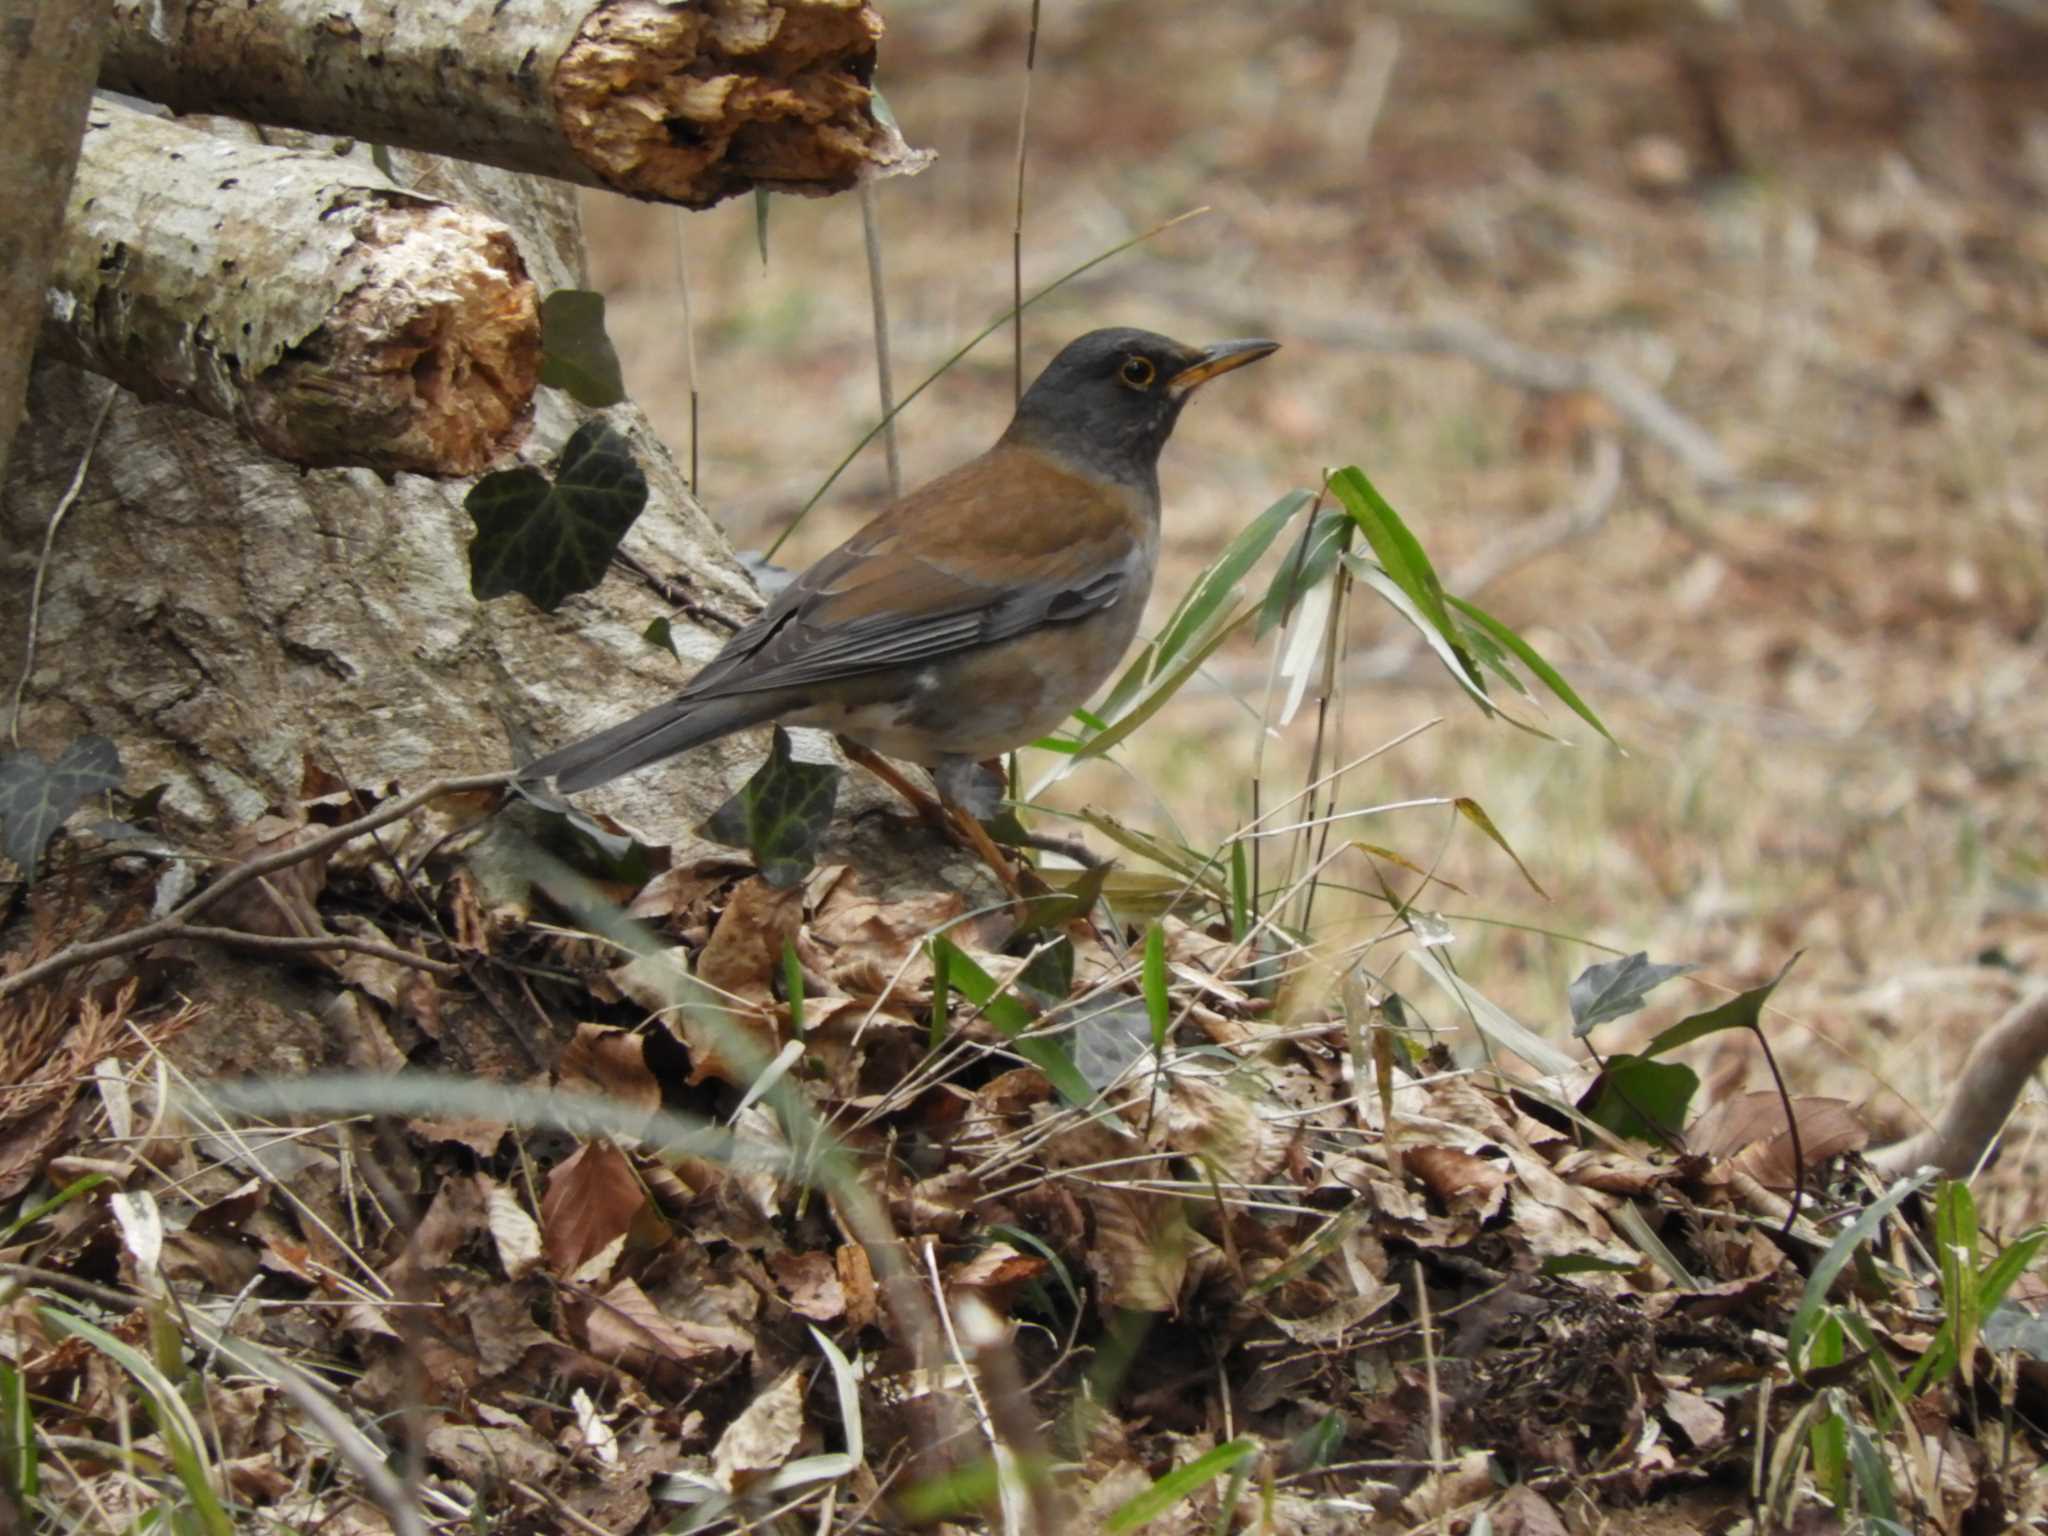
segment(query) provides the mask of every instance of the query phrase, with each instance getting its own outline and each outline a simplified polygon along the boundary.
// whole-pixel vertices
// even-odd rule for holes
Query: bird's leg
[[[881,756],[861,744],[841,736],[840,745],[848,759],[868,770],[898,793],[927,823],[983,860],[1013,896],[1023,897],[1019,875],[978,820],[977,803],[991,813],[1001,797],[969,785],[960,785],[962,763],[970,774],[979,772],[979,765],[968,759],[944,759],[934,773],[934,782],[940,793],[936,798],[914,785]]]
[[[837,738],[842,751],[847,758],[880,779],[900,796],[919,816],[936,830],[946,832],[950,830],[950,821],[940,800],[925,791],[906,778],[886,759],[858,742],[842,736]]]

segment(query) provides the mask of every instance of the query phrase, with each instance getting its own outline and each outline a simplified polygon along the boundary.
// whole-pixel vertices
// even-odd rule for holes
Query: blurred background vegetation
[[[1287,348],[1238,389],[1197,403],[1165,456],[1166,542],[1155,620],[1251,516],[1330,466],[1359,463],[1421,536],[1450,585],[1525,632],[1604,715],[1627,756],[1554,707],[1555,744],[1481,719],[1381,604],[1350,605],[1336,763],[1440,717],[1441,723],[1345,777],[1348,807],[1442,794],[1477,798],[1551,895],[1546,903],[1485,840],[1440,808],[1359,818],[1340,827],[1456,882],[1416,899],[1450,914],[1466,976],[1532,1023],[1560,1030],[1564,981],[1608,947],[1707,963],[1710,989],[1752,986],[1804,948],[1773,1018],[1797,1087],[1855,1098],[1900,1129],[1934,1106],[1972,1036],[2048,965],[2048,248],[2048,7],[2026,2],[1515,0],[1375,6],[1312,0],[1235,7],[1077,0],[1044,6],[1030,93],[1022,246],[1026,290],[1191,207],[1211,210],[1097,269],[1026,314],[1025,375],[1085,328],[1138,323],[1193,341],[1269,333]],[[685,217],[594,195],[587,210],[595,284],[608,292],[629,386],[687,464],[692,387],[676,252],[680,227],[695,321],[701,495],[742,549],[770,543],[878,413],[860,200],[772,200],[763,233],[748,201]],[[877,84],[932,169],[878,190],[898,394],[1008,304],[1029,3],[893,1]],[[1209,847],[1245,820],[1269,656],[1243,639],[1110,763],[1090,763],[1049,793]],[[1007,327],[914,404],[900,421],[905,479],[914,484],[981,450],[1008,418],[1013,364]],[[1532,389],[1474,353],[1473,336],[1632,377],[1707,435],[1689,461],[1588,388]],[[880,445],[864,453],[779,557],[801,566],[889,499]],[[2043,1117],[2027,1108],[1984,1206],[1993,1221],[2036,1209]],[[1267,746],[1265,784],[1298,788],[1316,721],[1312,707]],[[1381,903],[1320,903],[1318,935],[1340,944],[1385,926]],[[1461,350],[1416,350],[1422,322],[1460,325]],[[1716,995],[1696,989],[1645,1017],[1649,1028]],[[1332,878],[1372,888],[1379,876],[1354,852]]]

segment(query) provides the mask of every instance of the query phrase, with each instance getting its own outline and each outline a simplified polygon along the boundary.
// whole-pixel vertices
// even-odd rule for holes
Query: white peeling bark
[[[186,829],[231,826],[295,794],[307,759],[363,785],[505,769],[523,758],[508,733],[521,730],[545,747],[659,698],[684,676],[672,657],[641,640],[641,629],[670,608],[631,578],[620,577],[544,616],[521,598],[480,603],[468,592],[466,483],[347,469],[302,471],[264,453],[223,421],[123,394],[115,400],[81,495],[63,525],[48,572],[36,673],[27,690],[20,739],[48,756],[87,731],[114,738],[134,792],[164,782],[175,822]],[[11,688],[22,660],[28,591],[45,521],[76,468],[106,384],[65,365],[39,363],[13,471],[0,491],[0,687]],[[683,581],[709,607],[744,619],[758,600],[635,407],[610,411],[648,475],[650,503],[626,544],[652,570]],[[582,274],[573,193],[561,184],[400,154],[397,177],[419,198],[492,206],[516,235],[534,276],[544,287],[576,286]],[[711,811],[759,756],[759,740],[693,753],[670,772],[643,775],[587,800],[668,835]],[[576,425],[556,391],[542,391],[526,459],[542,462]],[[678,617],[674,634],[686,657],[708,658],[723,636]],[[369,170],[366,160],[333,158],[336,176]]]
[[[172,400],[234,423],[271,454],[307,467],[350,465],[434,475],[473,475],[524,436],[541,359],[538,295],[508,228],[482,213],[398,188],[368,163],[238,141],[99,101],[92,109],[44,310],[43,343],[52,355],[109,377],[146,398]]]
[[[913,171],[929,161],[874,115],[869,84],[883,22],[867,0],[458,0],[436,5],[413,0],[117,0],[101,83],[188,112],[204,112],[399,145],[699,208],[755,187],[819,194],[847,189],[862,177]]]

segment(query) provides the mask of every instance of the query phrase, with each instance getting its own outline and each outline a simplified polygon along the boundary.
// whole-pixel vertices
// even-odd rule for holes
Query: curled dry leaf
[[[1787,1191],[1795,1184],[1792,1139],[1787,1129],[1784,1102],[1772,1092],[1744,1092],[1722,1099],[1708,1109],[1687,1133],[1688,1148],[1716,1161],[1732,1161],[1737,1168],[1772,1190]],[[1802,1096],[1791,1100],[1807,1169],[1868,1146],[1869,1134],[1852,1105],[1842,1099]]]
[[[864,1248],[852,1244],[839,1246],[834,1256],[842,1293],[845,1299],[845,1316],[848,1327],[857,1331],[876,1324],[879,1314],[878,1292],[871,1261]]]
[[[1408,1150],[1405,1159],[1408,1169],[1426,1185],[1437,1200],[1449,1210],[1474,1216],[1482,1222],[1492,1219],[1505,1203],[1509,1178],[1497,1162],[1450,1147],[1419,1147]]]
[[[1047,1274],[1050,1266],[1041,1258],[1025,1255],[1007,1243],[998,1242],[991,1244],[961,1263],[947,1267],[943,1274],[943,1282],[949,1298],[965,1293],[979,1296],[996,1315],[1007,1315],[1018,1291]]]

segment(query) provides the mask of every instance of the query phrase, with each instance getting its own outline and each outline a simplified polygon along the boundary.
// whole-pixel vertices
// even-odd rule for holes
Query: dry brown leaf
[[[1741,1171],[1773,1190],[1789,1190],[1795,1182],[1792,1139],[1786,1128],[1784,1103],[1776,1093],[1755,1091],[1733,1095],[1713,1105],[1687,1133],[1687,1147],[1715,1161],[1731,1161]],[[1869,1133],[1852,1105],[1841,1099],[1802,1095],[1791,1100],[1799,1131],[1800,1151],[1809,1169],[1849,1152],[1860,1151],[1869,1143]]]
[[[1668,1387],[1660,1407],[1663,1414],[1687,1439],[1695,1450],[1705,1450],[1722,1443],[1726,1432],[1726,1414],[1702,1394],[1675,1387]]]
[[[752,866],[728,851],[695,858],[684,857],[643,886],[628,907],[628,915],[637,921],[660,925],[675,933],[707,919],[715,898],[729,885],[744,877]]]
[[[302,859],[228,894],[209,908],[208,922],[258,936],[299,937],[326,932],[316,905],[325,889],[332,851]],[[302,810],[294,807],[290,812],[264,814],[235,832],[223,856],[229,866],[272,855],[312,842],[327,830],[308,823]]]
[[[387,1276],[401,1295],[430,1273],[450,1265],[458,1251],[484,1232],[485,1209],[483,1196],[473,1181],[467,1179],[449,1179],[442,1184],[413,1229],[400,1256],[387,1270]]]
[[[643,1039],[638,1033],[584,1021],[564,1049],[556,1065],[557,1085],[564,1092],[599,1097],[625,1112],[648,1115],[661,1108],[662,1088],[647,1064]]]
[[[777,1253],[769,1256],[768,1263],[792,1310],[799,1315],[818,1322],[831,1322],[841,1317],[847,1309],[847,1298],[834,1255],[814,1251],[805,1253]]]
[[[1671,1170],[1632,1154],[1605,1148],[1589,1148],[1567,1151],[1555,1164],[1558,1175],[1569,1182],[1608,1194],[1631,1198],[1646,1196],[1670,1180]]]
[[[741,1492],[766,1474],[779,1469],[795,1452],[803,1429],[804,1369],[793,1367],[755,1397],[722,1434],[713,1453],[713,1478],[728,1492]]]
[[[1266,1183],[1285,1165],[1297,1132],[1285,1123],[1268,1119],[1254,1100],[1212,1080],[1179,1075],[1173,1079],[1155,1120],[1155,1140],[1174,1152],[1196,1155],[1212,1167],[1222,1183],[1248,1185]]]
[[[835,1263],[845,1301],[845,1314],[848,1327],[855,1331],[871,1326],[878,1320],[879,1310],[876,1284],[870,1259],[865,1250],[857,1245],[847,1244],[839,1247],[835,1254]]]
[[[414,1119],[408,1122],[409,1129],[427,1142],[448,1142],[468,1147],[480,1160],[494,1157],[509,1127],[505,1122],[460,1116],[429,1119]]]
[[[298,1479],[279,1465],[276,1454],[266,1452],[223,1460],[219,1464],[219,1471],[236,1496],[254,1505],[273,1505],[295,1487]]]
[[[461,1310],[481,1366],[488,1375],[496,1376],[517,1370],[531,1350],[553,1343],[551,1336],[532,1320],[534,1294],[530,1287],[512,1284],[483,1285],[466,1299]]]
[[[1273,1314],[1272,1319],[1275,1326],[1296,1342],[1321,1347],[1339,1345],[1349,1330],[1381,1312],[1402,1294],[1402,1286],[1383,1282],[1367,1293],[1341,1299],[1322,1311],[1310,1316],[1290,1318]]]
[[[1094,1239],[1086,1254],[1086,1263],[1099,1282],[1104,1305],[1146,1312],[1175,1312],[1186,1280],[1195,1235],[1188,1225],[1185,1209],[1179,1197],[1117,1188],[1090,1187],[1085,1200],[1093,1218]]]
[[[441,1422],[428,1427],[424,1441],[428,1457],[474,1489],[500,1484],[509,1477],[541,1487],[555,1477],[561,1465],[561,1455],[525,1425],[484,1426]]]
[[[1449,1147],[1419,1147],[1408,1150],[1404,1159],[1409,1170],[1424,1183],[1447,1210],[1486,1221],[1498,1213],[1506,1197],[1509,1179],[1498,1162]]]
[[[802,889],[777,889],[758,877],[749,877],[734,888],[694,967],[698,980],[727,997],[765,1007],[774,1007],[776,983],[782,971],[784,942],[794,939],[802,918]]]
[[[606,1139],[588,1142],[550,1172],[542,1204],[541,1220],[548,1262],[557,1275],[571,1275],[607,1246],[622,1240],[647,1200],[647,1193],[624,1155]]]
[[[1048,1273],[1049,1266],[1043,1259],[1023,1254],[1007,1243],[998,1242],[990,1244],[961,1263],[947,1267],[943,1273],[943,1283],[949,1297],[964,1293],[978,1295],[997,1316],[1007,1316],[1017,1291]]]
[[[1495,1536],[1569,1536],[1569,1528],[1553,1505],[1540,1493],[1526,1484],[1518,1484],[1505,1491],[1489,1512]]]
[[[646,1374],[658,1360],[693,1366],[721,1366],[733,1357],[751,1352],[753,1340],[740,1330],[669,1316],[633,1281],[623,1281],[610,1288],[590,1307],[585,1323],[588,1347],[598,1358],[619,1363],[639,1374]]]

